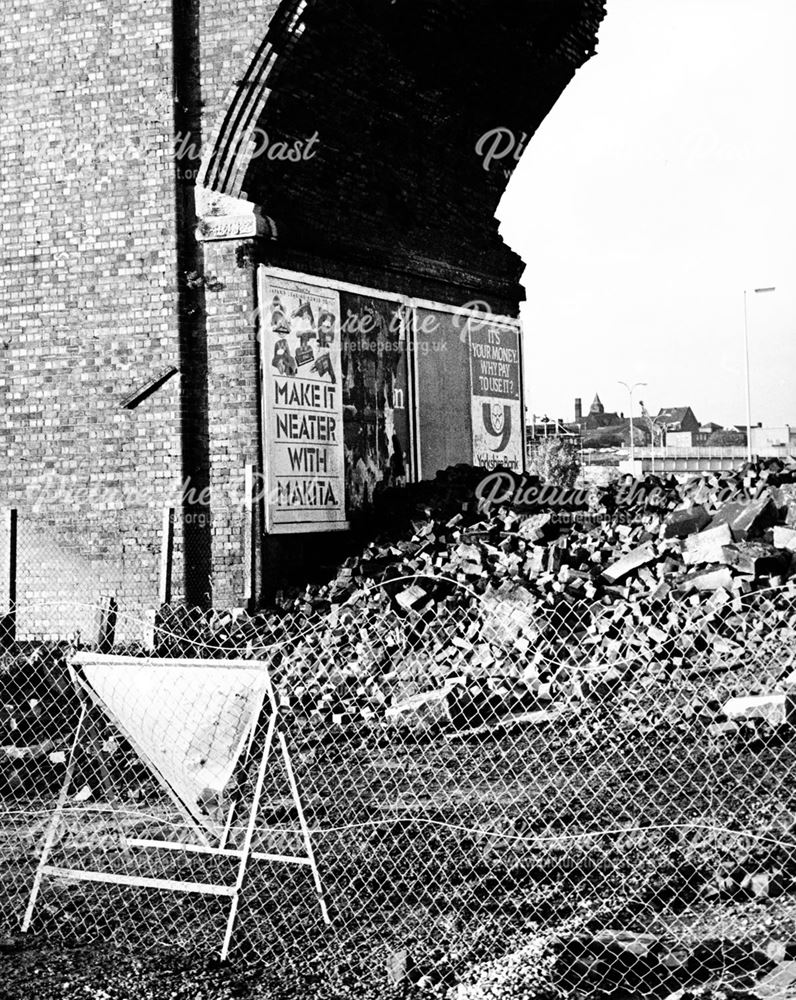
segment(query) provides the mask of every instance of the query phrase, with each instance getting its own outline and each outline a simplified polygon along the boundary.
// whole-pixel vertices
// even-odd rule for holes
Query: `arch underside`
[[[240,80],[234,84],[202,165],[200,182],[208,191],[254,202],[275,222],[279,236],[270,252],[276,262],[289,264],[309,260],[361,261],[386,270],[430,275],[443,281],[489,288],[499,295],[518,300],[522,261],[501,239],[494,213],[516,163],[511,152],[487,169],[476,149],[480,136],[498,128],[515,137],[517,146],[530,139],[578,69],[595,51],[597,31],[606,10],[601,0],[452,0],[284,0]],[[279,158],[289,149],[313,153],[296,161]]]

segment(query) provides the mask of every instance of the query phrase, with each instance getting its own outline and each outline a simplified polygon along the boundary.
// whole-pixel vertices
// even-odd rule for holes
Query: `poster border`
[[[257,279],[257,296],[256,309],[261,377],[261,387],[262,453],[261,458],[265,485],[264,520],[265,533],[269,535],[316,534],[350,530],[350,523],[345,516],[345,448],[343,442],[341,450],[343,466],[341,480],[343,495],[343,518],[332,521],[319,521],[303,519],[274,523],[271,499],[273,491],[273,470],[269,452],[270,445],[268,411],[269,394],[267,389],[268,369],[266,354],[265,326],[261,320],[261,308],[267,300],[267,284],[270,278],[302,284],[334,292],[338,297],[338,316],[339,312],[339,289],[325,286],[321,277],[309,281],[303,276],[295,276],[290,272],[259,265]]]
[[[513,324],[507,324],[494,321],[490,321],[490,325],[513,330],[517,335],[518,369],[518,399],[514,401],[519,404],[520,416],[520,450],[518,474],[524,475],[527,467],[526,450],[526,430],[523,367],[524,360],[523,347],[523,331],[521,323]],[[471,409],[474,396],[474,389],[473,380],[474,376],[472,348],[472,317],[468,319],[467,330],[468,335]],[[472,458],[475,463],[475,430],[473,426],[471,434],[473,454]],[[486,323],[485,319],[480,321]]]

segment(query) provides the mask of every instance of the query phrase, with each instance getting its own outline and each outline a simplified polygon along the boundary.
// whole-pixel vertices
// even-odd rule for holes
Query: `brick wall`
[[[265,29],[278,0],[258,0],[232,5],[215,0],[150,0],[135,8],[120,0],[81,4],[71,0],[10,0],[4,9],[8,36],[1,53],[0,192],[3,298],[0,308],[0,505],[20,508],[20,602],[91,602],[112,591],[131,609],[153,605],[156,597],[161,506],[177,498],[186,476],[198,492],[209,485],[212,498],[210,517],[177,517],[174,595],[235,603],[241,587],[243,469],[258,455],[258,403],[251,272],[238,268],[233,247],[198,247],[193,239],[193,185],[202,143]],[[119,404],[167,365],[181,370],[131,410]],[[175,169],[174,140],[187,152]]]
[[[0,222],[2,299],[0,321],[0,503],[27,508],[37,502],[48,523],[41,544],[58,551],[61,582],[41,580],[31,596],[48,597],[56,585],[62,595],[86,593],[86,581],[109,575],[85,571],[100,550],[109,553],[118,541],[118,510],[156,505],[180,477],[180,377],[174,377],[136,409],[121,409],[121,400],[165,365],[179,365],[175,296],[175,217],[173,187],[172,16],[168,0],[151,0],[132,8],[125,0],[5,0],[4,41],[0,53]],[[127,567],[131,588],[152,598],[157,560],[148,554],[156,542],[158,517],[136,519],[140,557]],[[73,553],[77,585],[66,587],[69,563],[64,554]]]

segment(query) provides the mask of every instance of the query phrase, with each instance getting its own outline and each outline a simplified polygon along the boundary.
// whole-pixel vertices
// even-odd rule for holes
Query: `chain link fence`
[[[508,588],[478,596],[461,580],[418,575],[354,594],[322,613],[307,602],[282,615],[161,608],[146,646],[142,618],[119,608],[114,653],[147,658],[141,671],[120,660],[88,675],[83,628],[75,624],[71,643],[6,638],[2,655],[0,742],[0,933],[16,935],[24,918],[44,844],[51,846],[30,929],[37,940],[115,943],[126,947],[219,953],[228,927],[230,895],[162,888],[160,881],[240,888],[230,955],[268,968],[285,996],[385,996],[391,988],[453,998],[669,993],[717,979],[750,989],[784,958],[794,933],[796,874],[796,743],[790,681],[796,654],[796,588],[790,586],[674,603],[553,599],[531,607]],[[60,603],[61,621],[79,623],[102,610],[90,601]],[[272,724],[271,751],[253,827],[250,810]],[[182,674],[174,658],[211,658],[218,667]],[[63,871],[113,872],[119,883],[74,880]],[[72,771],[57,830],[51,820],[69,767]],[[263,687],[265,670],[273,685],[275,712]],[[247,839],[252,855],[242,876],[239,867]]]

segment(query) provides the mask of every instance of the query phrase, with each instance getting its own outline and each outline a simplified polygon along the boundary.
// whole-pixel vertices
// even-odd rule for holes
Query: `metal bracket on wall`
[[[171,366],[166,366],[158,371],[157,373],[123,399],[120,404],[122,408],[133,409],[136,407],[164,384],[169,379],[178,372],[178,368]]]

